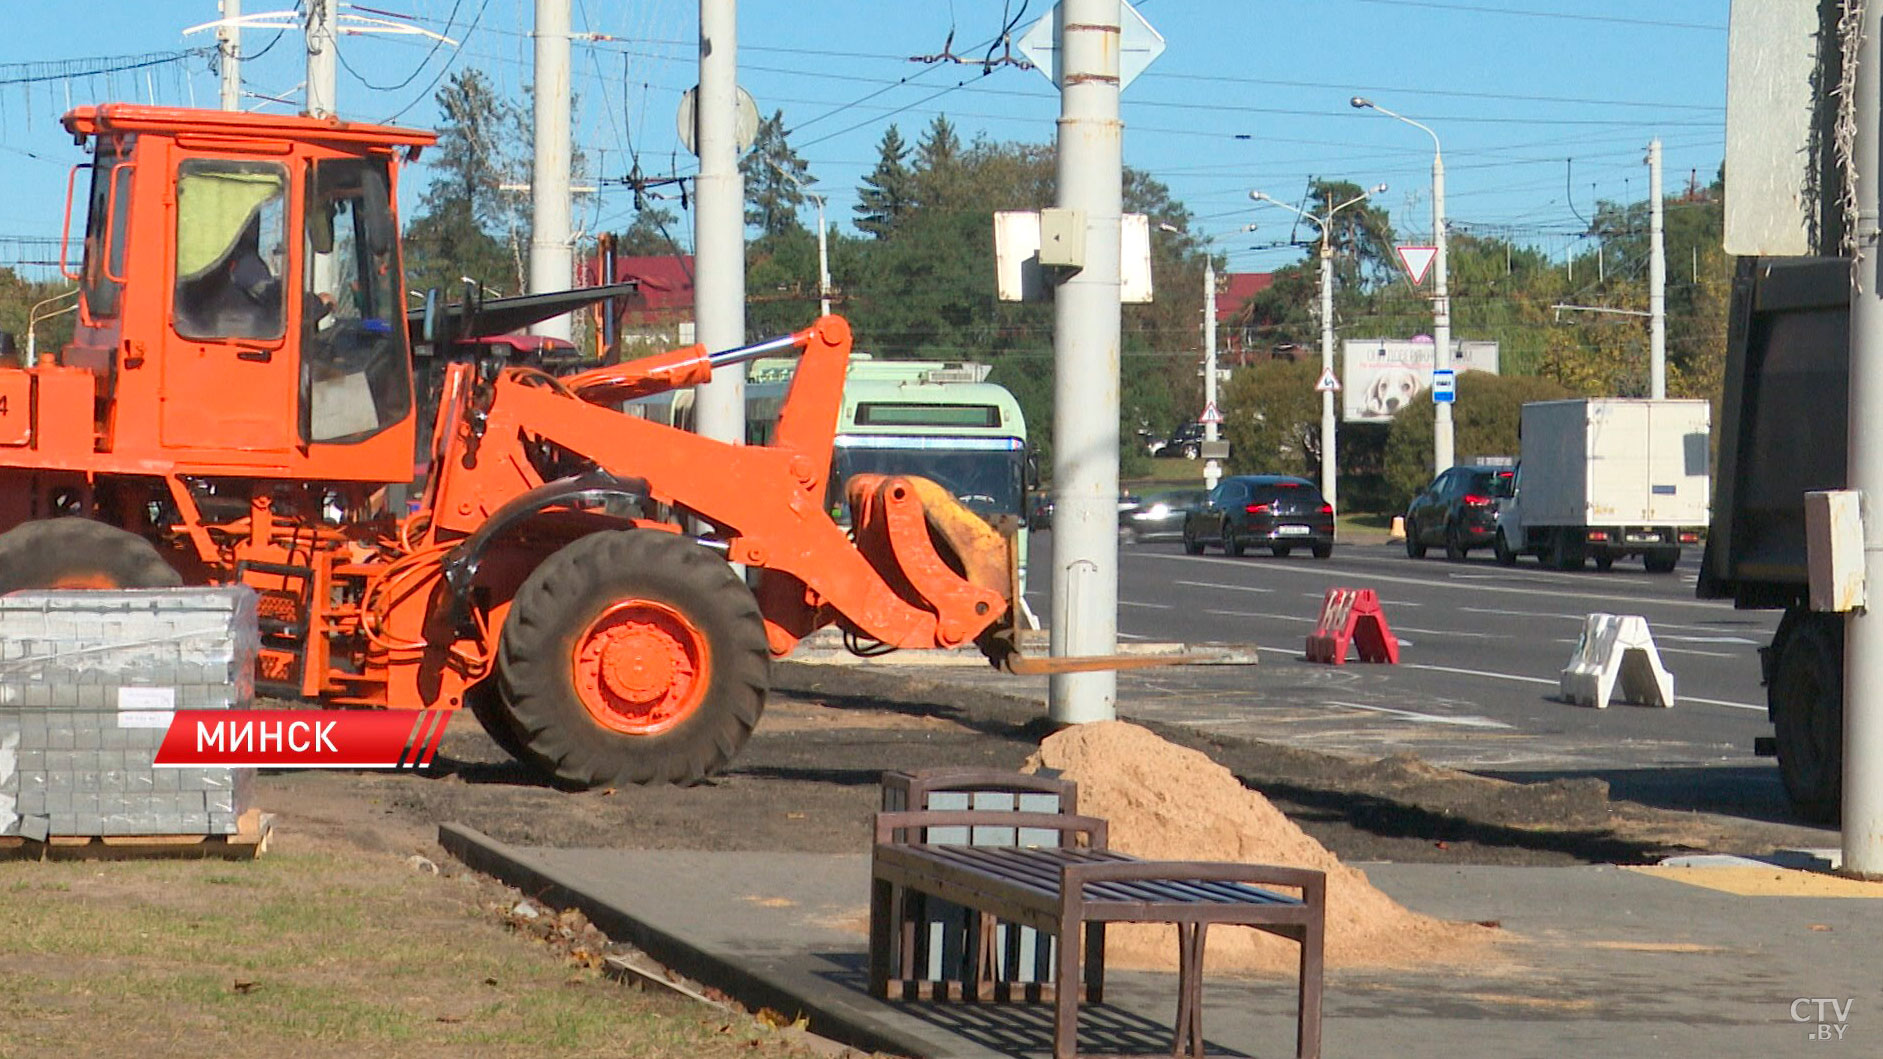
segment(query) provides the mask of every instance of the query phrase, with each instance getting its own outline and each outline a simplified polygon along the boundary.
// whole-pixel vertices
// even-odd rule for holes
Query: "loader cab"
[[[66,117],[67,128],[93,145],[79,281],[82,290],[79,332],[63,358],[64,366],[89,368],[98,380],[100,449],[141,459],[162,455],[182,474],[210,468],[298,480],[402,483],[411,480],[415,409],[395,206],[399,147],[409,157],[433,138],[422,132],[304,118],[112,105],[76,110]]]

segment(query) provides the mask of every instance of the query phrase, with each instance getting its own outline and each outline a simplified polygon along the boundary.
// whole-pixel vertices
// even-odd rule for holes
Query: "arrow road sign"
[[[1323,372],[1315,388],[1318,393],[1340,393],[1342,386],[1331,368],[1326,368]]]
[[[1437,254],[1437,248],[1430,246],[1397,246],[1396,252],[1411,281],[1415,286],[1420,285]]]

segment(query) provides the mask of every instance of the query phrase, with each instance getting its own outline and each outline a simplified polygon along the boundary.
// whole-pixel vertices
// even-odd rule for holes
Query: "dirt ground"
[[[264,807],[282,813],[284,826],[344,829],[356,842],[397,852],[430,850],[439,822],[465,823],[507,842],[529,845],[857,853],[866,849],[869,815],[877,806],[879,777],[885,769],[970,765],[1018,768],[1050,729],[1035,702],[857,666],[836,667],[784,664],[774,670],[774,694],[761,725],[731,770],[706,785],[566,792],[548,788],[491,744],[469,715],[454,720],[430,773],[284,773],[263,777]],[[1723,817],[1666,811],[1610,799],[1606,783],[1591,778],[1520,785],[1430,766],[1410,755],[1367,762],[1255,742],[1203,738],[1184,729],[1160,728],[1165,739],[1207,751],[1343,859],[1534,865],[1647,862],[1678,851],[1762,852],[1788,843],[1784,827]]]

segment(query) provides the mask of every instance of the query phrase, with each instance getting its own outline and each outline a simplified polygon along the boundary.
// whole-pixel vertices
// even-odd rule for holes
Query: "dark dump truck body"
[[[1845,258],[1741,258],[1735,277],[1728,329],[1718,468],[1711,524],[1697,589],[1702,598],[1731,599],[1740,608],[1784,609],[1785,615],[1761,659],[1781,774],[1794,808],[1807,819],[1834,820],[1841,797],[1843,615],[1810,611],[1804,504],[1805,492],[1846,487],[1850,264]]]

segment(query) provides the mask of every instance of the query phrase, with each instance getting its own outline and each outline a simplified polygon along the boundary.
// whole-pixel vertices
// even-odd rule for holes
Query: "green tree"
[[[35,336],[33,344],[38,351],[55,351],[71,340],[77,314],[69,310],[76,305],[76,296],[62,296],[75,291],[71,284],[62,281],[48,282],[33,281],[21,276],[13,268],[0,267],[0,331],[12,335],[17,342],[17,354],[24,359],[29,342],[29,329]],[[39,314],[35,325],[29,327],[35,306]]]
[[[761,120],[752,146],[739,161],[746,195],[745,223],[769,237],[794,229],[803,230],[796,212],[809,200],[804,188],[815,183],[806,164],[788,143],[782,111],[778,110],[772,117]]]
[[[457,71],[436,96],[443,117],[437,146],[425,154],[433,179],[420,197],[420,212],[408,225],[405,242],[405,264],[411,289],[456,288],[465,275],[502,294],[524,290],[529,227],[526,198],[499,186],[527,179],[522,146],[528,142],[522,108],[498,95],[484,75],[474,68]]]
[[[1321,457],[1320,432],[1321,399],[1314,387],[1321,371],[1318,360],[1270,360],[1237,371],[1219,396],[1224,418],[1223,435],[1231,446],[1229,468],[1232,473],[1287,473],[1318,477]]]
[[[860,231],[879,239],[889,236],[913,204],[913,174],[907,163],[909,151],[893,123],[887,128],[879,145],[879,157],[876,167],[864,177],[862,186],[858,190],[858,202],[853,208],[856,214],[855,225]]]
[[[1457,378],[1457,400],[1454,406],[1454,451],[1458,463],[1469,463],[1478,457],[1515,457],[1519,451],[1518,435],[1522,405],[1529,402],[1567,398],[1573,395],[1556,381],[1536,376],[1508,376],[1464,371]],[[1435,404],[1423,393],[1398,413],[1389,429],[1384,452],[1385,502],[1389,511],[1400,510],[1438,473],[1432,466]]]

